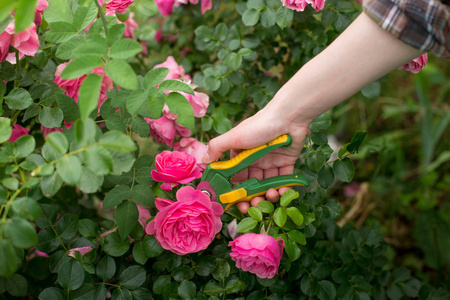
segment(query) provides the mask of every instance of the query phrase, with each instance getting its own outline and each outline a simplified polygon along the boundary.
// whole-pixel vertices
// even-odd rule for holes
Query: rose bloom
[[[203,170],[207,167],[205,166],[207,165],[202,163],[202,158],[207,151],[208,147],[194,138],[188,137],[190,138],[182,138],[179,142],[174,145],[174,149],[175,151],[184,152],[188,154],[193,156],[196,160],[196,162],[197,166],[201,168]]]
[[[167,145],[172,147],[176,135],[177,136],[181,136],[186,137],[191,135],[191,131],[187,128],[181,125],[174,120],[170,119],[163,115],[161,118],[157,119],[144,118],[150,126],[150,132],[155,141],[159,143]]]
[[[166,17],[170,15],[173,11],[173,7],[175,2],[175,0],[155,0],[155,1],[157,5],[158,9],[162,16]]]
[[[10,45],[19,50],[19,59],[21,59],[24,55],[33,56],[35,55],[39,48],[39,41],[38,36],[36,30],[36,26],[33,22],[27,29],[18,33],[15,32],[15,26],[13,21],[7,26],[5,30],[0,36],[0,57],[3,61],[5,59],[12,64],[16,64],[16,53],[10,53],[5,55],[8,55],[4,58],[5,52],[9,51],[5,48]]]
[[[68,251],[68,256],[75,258],[75,252],[80,252],[80,253],[83,257],[84,255],[92,250],[92,247],[90,246],[83,246],[85,247],[81,247],[70,249]]]
[[[201,13],[203,14],[205,13],[212,8],[212,0],[202,0],[201,3]],[[176,5],[191,3],[192,4],[197,4],[198,2],[198,0],[176,0]]]
[[[48,7],[48,3],[47,0],[38,0],[35,13],[35,18],[34,22],[36,26],[38,26],[42,24],[42,15],[45,8]]]
[[[147,220],[151,218],[151,215],[148,209],[145,208],[140,206],[141,205],[137,205],[138,210],[139,214],[138,221],[145,231],[147,224]]]
[[[198,118],[200,118],[204,116],[209,105],[209,97],[207,94],[199,92],[194,91],[194,95],[189,94],[182,92],[177,92],[181,94],[188,100],[192,107],[194,112],[194,116]]]
[[[425,54],[421,55],[421,56],[414,59],[410,62],[398,68],[399,70],[403,69],[409,71],[413,73],[417,73],[425,66],[428,61],[428,56],[426,52]]]
[[[206,194],[189,186],[180,188],[176,195],[177,203],[167,199],[156,198],[155,202],[156,206],[159,211],[154,219],[147,226],[146,230],[147,234],[154,235],[159,244],[165,249],[173,252],[179,255],[183,255],[200,251],[206,249],[213,240],[215,236],[222,228],[221,216],[223,213],[223,207],[217,202],[212,202]]]
[[[106,1],[106,12],[116,12],[119,14],[125,14],[129,6],[130,5],[135,1],[133,0],[109,0],[111,1]],[[99,3],[102,7],[105,2],[103,0],[99,0]]]
[[[28,135],[30,130],[29,128],[25,128],[17,124],[14,124],[13,126],[11,135],[8,141],[9,142],[14,142],[21,137],[25,135]]]
[[[165,79],[165,80],[172,79],[180,79],[184,80],[185,79],[189,80],[191,79],[189,75],[185,75],[185,71],[182,65],[178,65],[174,58],[175,57],[169,56],[166,60],[166,61],[160,64],[154,66],[154,68],[163,67],[168,68],[169,72]]]
[[[230,257],[236,262],[236,266],[244,271],[253,273],[262,278],[271,278],[277,274],[283,252],[284,242],[281,238],[276,239],[271,236],[263,234],[248,233],[238,237],[232,241],[227,245],[231,246],[231,250]]]
[[[154,180],[158,182],[165,182],[160,186],[164,190],[169,191],[180,184],[186,184],[202,176],[200,168],[196,166],[196,160],[193,156],[184,152],[172,151],[164,151],[155,157],[156,170],[151,170],[151,174]]]
[[[284,6],[290,9],[297,11],[304,11],[305,7],[306,9],[307,4],[306,0],[281,0],[281,1],[283,5]]]
[[[325,0],[306,0],[307,3],[311,4],[311,5],[315,10],[317,12],[322,9],[324,8],[324,6]]]

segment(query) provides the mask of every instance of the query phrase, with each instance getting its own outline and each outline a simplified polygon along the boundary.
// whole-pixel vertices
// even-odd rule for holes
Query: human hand
[[[208,151],[203,158],[203,163],[210,163],[218,159],[226,150],[231,150],[230,155],[233,157],[243,150],[254,148],[269,142],[284,134],[289,134],[292,139],[292,145],[288,148],[279,148],[266,155],[254,163],[248,168],[235,175],[232,180],[234,184],[252,178],[256,178],[259,180],[280,175],[292,174],[294,170],[294,165],[303,148],[305,137],[307,133],[308,127],[303,124],[293,123],[289,124],[284,120],[268,110],[261,110],[255,115],[245,120],[237,126],[226,133],[216,138],[212,139],[209,143]],[[267,190],[266,199],[272,202],[278,201],[281,195],[288,188],[282,188],[278,191],[274,189]],[[258,202],[264,200],[264,197],[255,197],[250,203],[246,202],[238,203],[237,206],[243,213],[247,213],[250,204],[256,207]]]

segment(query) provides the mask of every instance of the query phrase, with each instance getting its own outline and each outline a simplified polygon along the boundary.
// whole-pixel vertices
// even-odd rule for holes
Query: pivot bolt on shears
[[[299,174],[282,175],[260,180],[252,178],[242,182],[233,187],[231,181],[231,177],[237,173],[248,167],[257,160],[272,151],[278,148],[288,148],[292,143],[292,138],[288,135],[283,135],[264,145],[251,149],[243,151],[230,160],[214,162],[207,165],[197,189],[209,195],[212,201],[218,201],[224,205],[226,211],[233,205],[239,202],[250,202],[254,197],[264,195],[270,188],[278,189],[282,187],[299,186],[309,187],[309,182],[307,178]]]

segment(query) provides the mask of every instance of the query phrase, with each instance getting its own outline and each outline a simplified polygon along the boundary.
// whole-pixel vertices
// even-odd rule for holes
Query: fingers
[[[278,191],[274,189],[269,189],[266,193],[266,199],[271,202],[273,203],[277,202],[280,198],[280,196],[279,191]]]

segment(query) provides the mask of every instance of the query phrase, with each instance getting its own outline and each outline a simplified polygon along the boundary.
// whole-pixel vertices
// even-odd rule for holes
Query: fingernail
[[[203,163],[207,164],[210,163],[210,157],[208,153],[206,153],[203,158],[203,160],[202,158]]]

